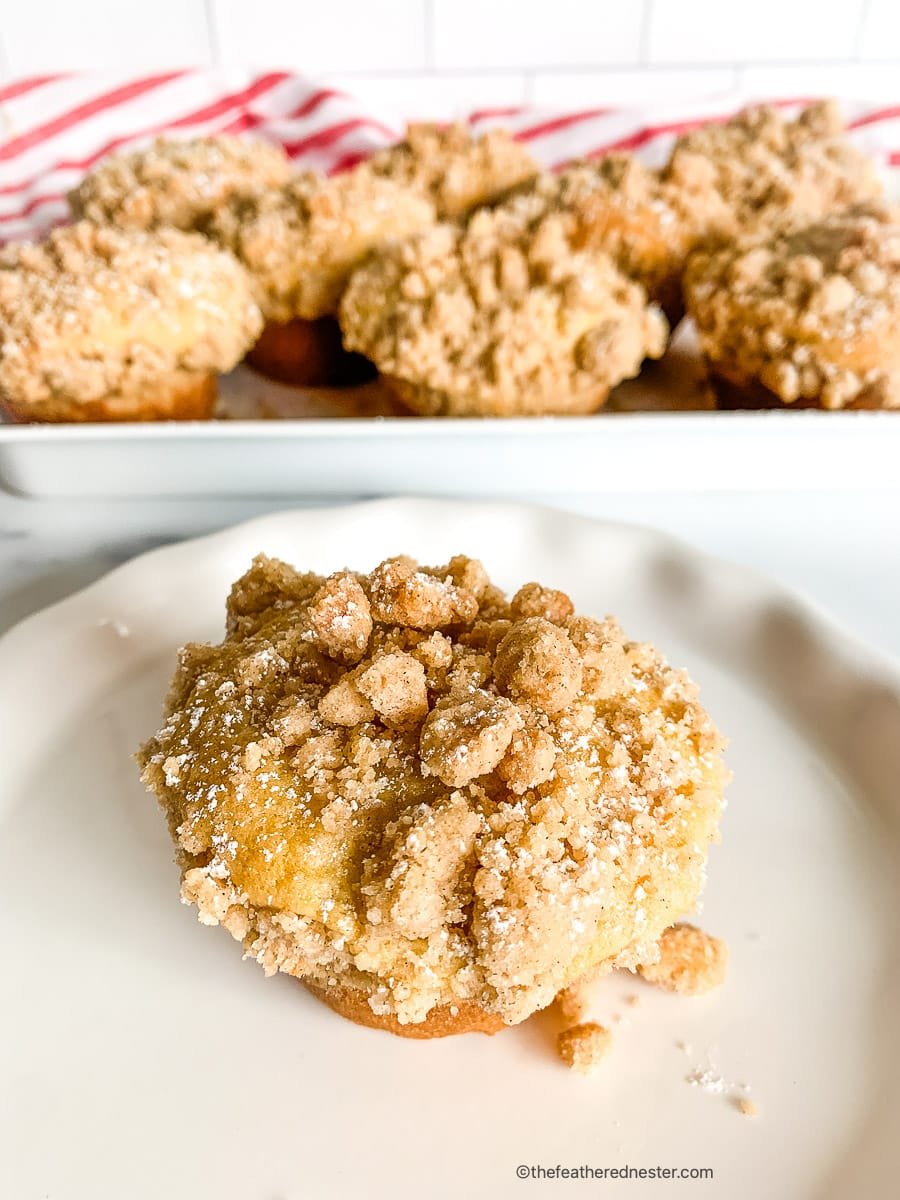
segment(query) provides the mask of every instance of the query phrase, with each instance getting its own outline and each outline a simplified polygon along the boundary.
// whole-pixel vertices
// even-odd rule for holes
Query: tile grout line
[[[8,80],[12,79],[13,74],[7,52],[5,41],[2,34],[0,34],[0,79]]]
[[[865,31],[871,12],[871,0],[861,0],[859,17],[853,47],[853,57],[858,61],[861,59],[862,47]]]
[[[655,0],[644,0],[644,4],[639,34],[639,61],[641,65],[649,65],[649,61],[651,37],[651,30],[654,13]]]
[[[469,76],[491,78],[533,78],[537,76],[563,77],[584,74],[624,73],[637,74],[691,73],[742,72],[747,69],[770,69],[777,70],[838,69],[868,65],[900,65],[900,56],[861,61],[851,58],[824,60],[784,60],[756,59],[743,62],[670,62],[636,63],[631,60],[618,62],[582,63],[571,65],[543,65],[530,63],[515,67],[496,67],[396,68],[376,70],[354,68],[335,70],[329,73],[349,78],[358,77],[377,79],[413,79],[425,77],[440,79],[464,78]]]
[[[203,0],[203,6],[206,18],[208,48],[213,66],[219,68],[222,64],[221,45],[215,5],[215,0]]]
[[[435,66],[435,19],[434,0],[422,0],[423,8],[424,63],[426,72],[433,73]]]

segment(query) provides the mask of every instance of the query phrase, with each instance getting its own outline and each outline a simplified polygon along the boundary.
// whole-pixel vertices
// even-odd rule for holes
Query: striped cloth
[[[225,74],[200,71],[170,71],[135,79],[66,74],[30,77],[0,88],[0,241],[39,236],[66,218],[65,193],[108,153],[142,145],[160,134],[193,137],[215,133],[251,133],[282,144],[295,162],[326,173],[344,169],[402,135],[402,120],[368,110],[350,96],[285,72]],[[555,115],[522,108],[475,110],[466,117],[475,128],[505,125],[548,167],[555,167],[575,157],[600,155],[614,149],[636,150],[649,162],[662,162],[675,135],[688,128],[732,115],[743,102],[734,96],[718,100],[634,109],[601,108]],[[848,104],[844,107],[852,137],[866,150],[892,164],[900,164],[900,106],[875,109],[870,105]],[[811,98],[773,101],[786,109],[797,108]]]

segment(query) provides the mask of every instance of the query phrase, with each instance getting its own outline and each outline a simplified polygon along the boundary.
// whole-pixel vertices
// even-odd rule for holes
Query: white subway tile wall
[[[864,0],[864,19],[861,25],[859,45],[860,56],[869,59],[896,59],[900,53],[900,4],[895,0]]]
[[[188,65],[294,69],[352,92],[384,111],[440,118],[471,109],[532,103],[551,109],[655,102],[736,91],[751,96],[837,93],[876,100],[900,98],[900,0],[556,0],[254,0],[155,0],[144,6],[116,0],[4,0],[0,8],[0,81],[27,74],[82,68],[134,72]]]
[[[547,68],[635,62],[640,59],[644,12],[642,4],[619,0],[554,0],[550,3],[523,3],[519,0],[431,0],[433,63],[437,69],[465,67],[527,69],[539,65]]]
[[[660,102],[670,99],[698,98],[723,94],[734,88],[736,72],[730,67],[715,67],[671,68],[662,67],[649,70],[639,68],[619,69],[600,69],[536,74],[530,97],[537,106],[561,110],[604,105],[607,101],[626,106]]]
[[[326,72],[380,70],[423,70],[426,65],[426,7],[422,0],[257,0],[214,0],[209,6],[211,30],[218,58],[224,65],[289,66],[321,74]]]
[[[139,9],[119,0],[5,0],[0,7],[0,43],[5,71],[9,76],[81,69],[106,69],[117,72],[211,64],[212,60],[207,9],[204,0],[155,0]]]
[[[813,61],[827,59],[838,60],[852,52],[861,18],[862,4],[840,0],[741,0],[658,0],[652,4],[648,32],[647,57],[650,62],[669,63],[730,63],[744,61]]]

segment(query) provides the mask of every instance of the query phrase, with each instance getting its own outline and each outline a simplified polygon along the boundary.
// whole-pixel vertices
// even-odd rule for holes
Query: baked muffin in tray
[[[355,272],[341,301],[340,320],[346,344],[370,358],[405,405],[424,415],[489,416],[583,413],[601,408],[614,384],[638,373],[644,358],[662,355],[668,327],[660,310],[649,303],[642,287],[623,276],[605,253],[589,248],[574,250],[565,217],[547,209],[541,196],[519,196],[516,205],[476,211],[464,226],[442,223],[418,237],[386,247]]]
[[[512,189],[535,177],[541,168],[528,150],[504,129],[491,129],[476,135],[466,124],[458,123],[447,126],[428,124],[410,124],[404,140],[377,152],[368,161],[373,171],[423,195],[433,203],[439,219],[460,219],[478,207],[495,202]]]
[[[149,229],[168,227],[189,231],[201,231],[212,215],[231,198],[261,194],[285,184],[295,170],[281,146],[248,137],[220,135],[186,140],[159,137],[147,147],[108,155],[68,195],[73,217],[123,229]]]
[[[881,202],[884,187],[873,160],[849,142],[837,104],[826,100],[808,106],[792,119],[770,106],[749,107],[724,123],[709,122],[680,136],[660,177],[668,188],[715,197],[720,203],[707,205],[699,226],[700,241],[720,237],[726,239],[781,224],[786,217],[815,219],[854,205]]]
[[[700,346],[721,408],[819,407],[827,409],[900,408],[900,227],[891,211],[869,207],[852,209],[811,222],[791,220],[770,236],[753,236],[696,253],[689,259],[685,283],[688,310],[696,323]]]
[[[327,178],[307,172],[296,175],[281,188],[253,197],[238,198],[220,210],[209,224],[209,235],[236,255],[251,274],[267,325],[248,360],[263,373],[289,383],[319,385],[352,383],[375,373],[359,355],[346,354],[335,319],[338,303],[351,273],[375,248],[393,240],[408,237],[435,222],[433,203],[409,188],[376,174],[364,163],[350,171]]]
[[[43,243],[12,243],[0,250],[0,410],[12,421],[133,421],[211,417],[216,399],[216,375],[234,368],[257,337],[263,325],[249,276],[235,259],[198,235],[165,228],[153,232],[122,231],[84,221],[53,231]]]

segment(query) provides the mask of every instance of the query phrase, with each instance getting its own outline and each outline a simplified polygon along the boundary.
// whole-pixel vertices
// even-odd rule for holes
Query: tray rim
[[[795,420],[819,430],[836,421],[870,429],[896,422],[900,429],[900,410],[782,410],[711,411],[699,410],[671,411],[609,411],[586,416],[568,416],[433,418],[406,416],[215,419],[200,421],[46,423],[0,423],[0,442],[75,440],[132,440],[142,434],[142,440],[194,439],[205,434],[228,441],[244,436],[257,437],[272,434],[307,435],[312,439],[332,436],[339,430],[346,436],[361,436],[374,429],[413,440],[419,435],[470,436],[474,433],[491,437],[515,435],[539,437],[550,431],[583,435],[603,428],[607,423],[629,425],[646,421],[661,430],[671,424],[675,429],[685,424],[707,433],[724,421],[732,427],[778,425],[781,433]]]

